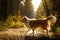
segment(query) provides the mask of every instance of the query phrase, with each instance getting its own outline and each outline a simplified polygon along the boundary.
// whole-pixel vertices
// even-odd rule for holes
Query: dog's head
[[[25,23],[26,23],[28,19],[29,18],[25,16],[22,18],[22,22]]]
[[[25,23],[27,19],[26,19],[25,15],[22,19],[22,22]]]

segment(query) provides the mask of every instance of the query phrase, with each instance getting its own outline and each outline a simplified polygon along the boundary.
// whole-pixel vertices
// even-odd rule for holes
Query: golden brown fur
[[[56,17],[54,16],[50,16],[45,19],[29,19],[29,18],[25,16],[22,21],[25,25],[33,30],[33,34],[34,32],[34,30],[38,27],[40,27],[43,31],[46,30],[48,34],[49,29],[48,28],[49,26],[50,28],[52,24],[56,22]]]

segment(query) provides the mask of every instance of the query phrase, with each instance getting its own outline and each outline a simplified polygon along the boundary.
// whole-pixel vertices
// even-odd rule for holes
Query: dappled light
[[[32,3],[34,7],[34,11],[38,11],[37,10],[40,4],[41,1],[42,3],[42,0],[32,0]]]
[[[59,5],[60,1],[60,0],[0,0],[0,40],[59,40],[60,38],[60,3]]]

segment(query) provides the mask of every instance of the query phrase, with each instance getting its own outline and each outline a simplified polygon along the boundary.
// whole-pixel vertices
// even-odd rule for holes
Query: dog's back
[[[47,20],[31,20],[29,23],[30,27],[33,29],[37,28],[38,27],[39,27],[46,30],[48,23],[47,25]]]

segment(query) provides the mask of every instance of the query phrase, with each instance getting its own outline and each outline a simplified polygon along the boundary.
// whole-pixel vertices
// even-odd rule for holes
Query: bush
[[[0,24],[0,28],[20,28],[24,27],[24,25],[21,21],[21,16],[19,15],[20,16],[15,15],[14,16],[10,16],[5,20],[7,21],[2,22],[1,20]]]

